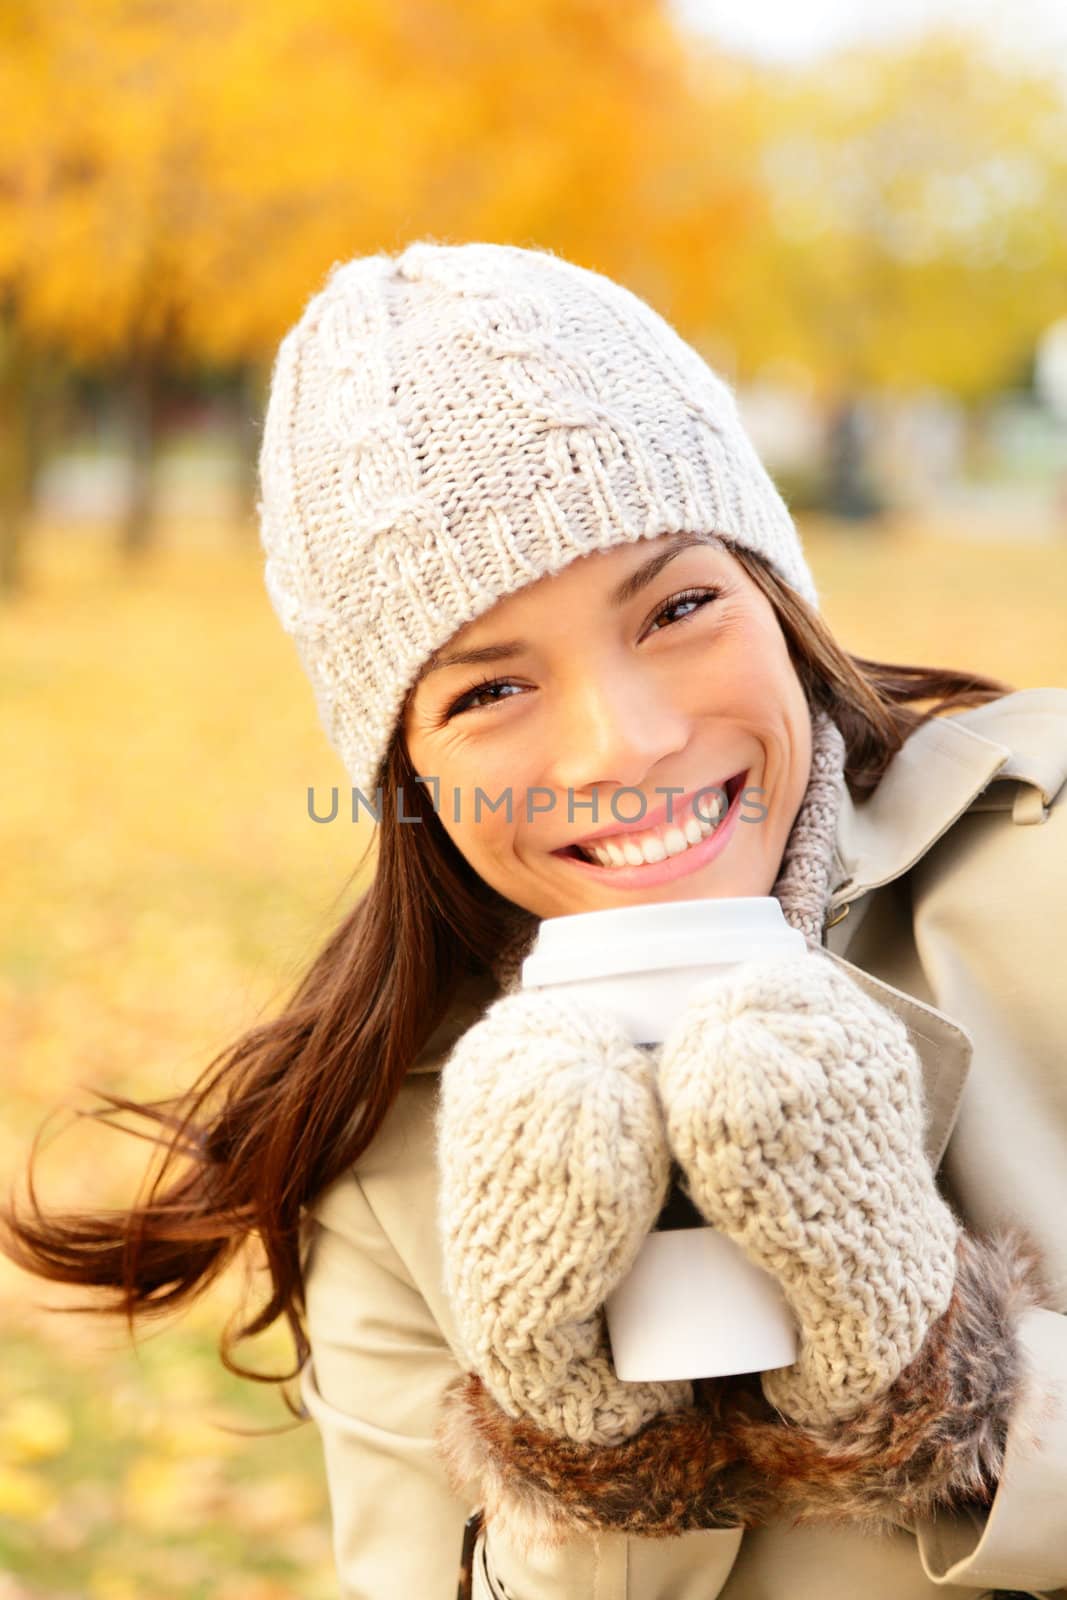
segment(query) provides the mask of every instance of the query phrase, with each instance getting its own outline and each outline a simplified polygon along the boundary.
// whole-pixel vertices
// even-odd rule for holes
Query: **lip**
[[[700,843],[662,862],[630,867],[605,867],[566,853],[566,848],[551,853],[575,869],[596,877],[602,885],[610,883],[621,889],[651,887],[680,878],[707,865],[724,849],[736,826],[744,790],[745,770],[727,811],[712,833]]]
[[[696,796],[717,790],[725,791],[728,785],[740,779],[739,790],[743,785],[743,781],[747,774],[747,769],[743,769],[714,784],[703,784],[680,796],[671,796],[652,812],[630,822],[616,822],[595,830],[584,836],[571,840],[552,853],[561,855],[576,845],[587,845],[600,839],[649,831],[658,827],[668,821],[668,803],[671,809],[671,821],[675,823]]]

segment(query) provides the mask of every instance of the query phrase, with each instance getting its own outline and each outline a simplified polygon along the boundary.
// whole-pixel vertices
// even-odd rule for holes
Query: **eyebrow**
[[[667,548],[658,551],[621,581],[609,594],[608,603],[612,609],[620,609],[651,583],[668,563],[685,550],[697,545],[721,549],[721,543],[712,535],[686,532],[674,536],[674,542]],[[432,673],[448,666],[492,663],[519,654],[530,647],[525,640],[512,639],[478,647],[432,654],[424,664],[413,685],[413,689]]]

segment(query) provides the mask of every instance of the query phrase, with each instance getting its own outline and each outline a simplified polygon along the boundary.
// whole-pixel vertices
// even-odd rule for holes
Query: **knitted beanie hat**
[[[280,345],[274,367],[260,455],[260,524],[270,598],[311,679],[321,720],[354,785],[372,800],[406,695],[423,664],[454,632],[515,591],[591,552],[683,530],[706,530],[766,558],[783,580],[815,606],[818,598],[792,519],[742,427],[732,391],[662,317],[628,288],[544,250],[481,242],[451,245],[419,240],[395,255],[380,253],[336,265]]]

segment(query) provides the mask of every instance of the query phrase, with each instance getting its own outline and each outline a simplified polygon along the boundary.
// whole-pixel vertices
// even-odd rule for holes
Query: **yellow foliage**
[[[216,1600],[292,1600],[292,1591],[288,1585],[268,1578],[221,1576],[214,1591]],[[332,1592],[336,1593],[336,1575],[331,1573],[332,1583]]]
[[[365,0],[234,0],[222,9],[206,0],[145,9],[127,0],[32,1],[29,27],[13,31],[0,73],[0,101],[16,107],[17,136],[0,169],[0,279],[14,282],[19,319],[35,338],[54,336],[85,356],[143,344],[222,357],[268,350],[336,259],[399,245],[418,235],[538,242],[652,291],[669,315],[707,317],[752,190],[742,103],[723,67],[714,91],[663,0]]]
[[[43,1396],[25,1395],[14,1399],[0,1414],[0,1457],[14,1463],[48,1459],[64,1453],[71,1442],[71,1429],[69,1419],[61,1407]]]
[[[38,1522],[53,1508],[54,1496],[44,1479],[36,1474],[17,1467],[9,1467],[0,1462],[0,1522],[7,1518],[15,1522]]]
[[[1067,100],[1059,72],[999,57],[980,33],[943,30],[892,47],[864,45],[804,67],[768,75],[760,84],[763,156],[773,227],[737,257],[731,306],[746,371],[772,360],[804,368],[826,388],[939,386],[972,397],[1019,379],[1038,335],[1064,309],[1067,274]]]
[[[124,1474],[120,1499],[120,1516],[145,1531],[177,1533],[193,1530],[212,1514],[222,1497],[222,1463],[212,1456],[177,1458],[145,1453],[135,1459]]]
[[[267,1534],[274,1532],[280,1533],[305,1524],[314,1514],[319,1503],[317,1486],[305,1478],[287,1474],[274,1477],[254,1479],[231,1485],[227,1498],[228,1509],[241,1527]]]
[[[1063,310],[1067,263],[1067,117],[1061,76],[999,57],[978,30],[847,49],[805,68],[754,68],[683,32],[667,0],[316,0],[183,0],[179,7],[143,7],[130,0],[31,0],[0,14],[0,102],[5,108],[5,147],[0,159],[0,275],[24,333],[90,358],[147,348],[162,357],[264,358],[336,261],[425,237],[539,244],[619,279],[641,293],[733,376],[788,362],[831,386],[940,384],[968,396],[1017,377],[1038,332]]]
[[[151,1437],[156,1448],[177,1458],[196,1456],[231,1456],[240,1450],[244,1442],[238,1434],[226,1431],[209,1417],[200,1415],[177,1414],[165,1411],[156,1417]]]
[[[138,1579],[110,1564],[94,1566],[88,1576],[89,1600],[142,1600],[143,1593]]]

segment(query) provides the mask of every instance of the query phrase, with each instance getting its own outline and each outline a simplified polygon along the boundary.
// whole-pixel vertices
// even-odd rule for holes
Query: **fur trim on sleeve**
[[[795,1524],[821,1521],[858,1523],[873,1531],[908,1525],[937,1509],[991,1504],[1002,1472],[1009,1418],[1022,1378],[1022,1360],[1016,1330],[1021,1312],[1046,1298],[1039,1251],[1021,1230],[1003,1227],[985,1240],[963,1232],[958,1240],[956,1280],[950,1305],[930,1331],[917,1357],[884,1395],[854,1416],[826,1425],[797,1426],[784,1419],[753,1418],[739,1425],[739,1443],[754,1468],[777,1484],[783,1516]]]
[[[752,1525],[771,1516],[775,1500],[767,1484],[741,1459],[729,1417],[720,1405],[728,1393],[727,1379],[701,1384],[701,1404],[660,1414],[628,1440],[613,1446],[582,1444],[546,1432],[524,1418],[513,1419],[503,1412],[473,1372],[454,1379],[446,1388],[436,1439],[453,1492],[461,1495],[473,1480],[480,1488],[486,1521],[523,1555],[535,1544],[551,1549],[574,1534],[620,1531],[643,1537],[668,1537],[691,1529]]]
[[[858,1524],[873,1532],[903,1526],[938,1507],[991,1503],[1002,1470],[1008,1419],[1022,1376],[1015,1326],[1022,1311],[1044,1299],[1038,1252],[1020,1231],[1004,1229],[986,1240],[960,1235],[956,1284],[949,1307],[931,1330],[919,1354],[884,1396],[851,1418],[823,1426],[797,1425],[775,1412],[761,1392],[759,1375],[694,1381],[695,1404],[654,1418],[630,1439],[614,1446],[580,1445],[505,1415],[472,1372],[454,1379],[445,1392],[436,1438],[450,1484],[457,1495],[479,1486],[485,1517],[522,1554],[535,1544],[550,1548],[575,1535],[617,1530],[644,1537],[667,1537],[697,1528],[754,1527],[775,1520]]]

